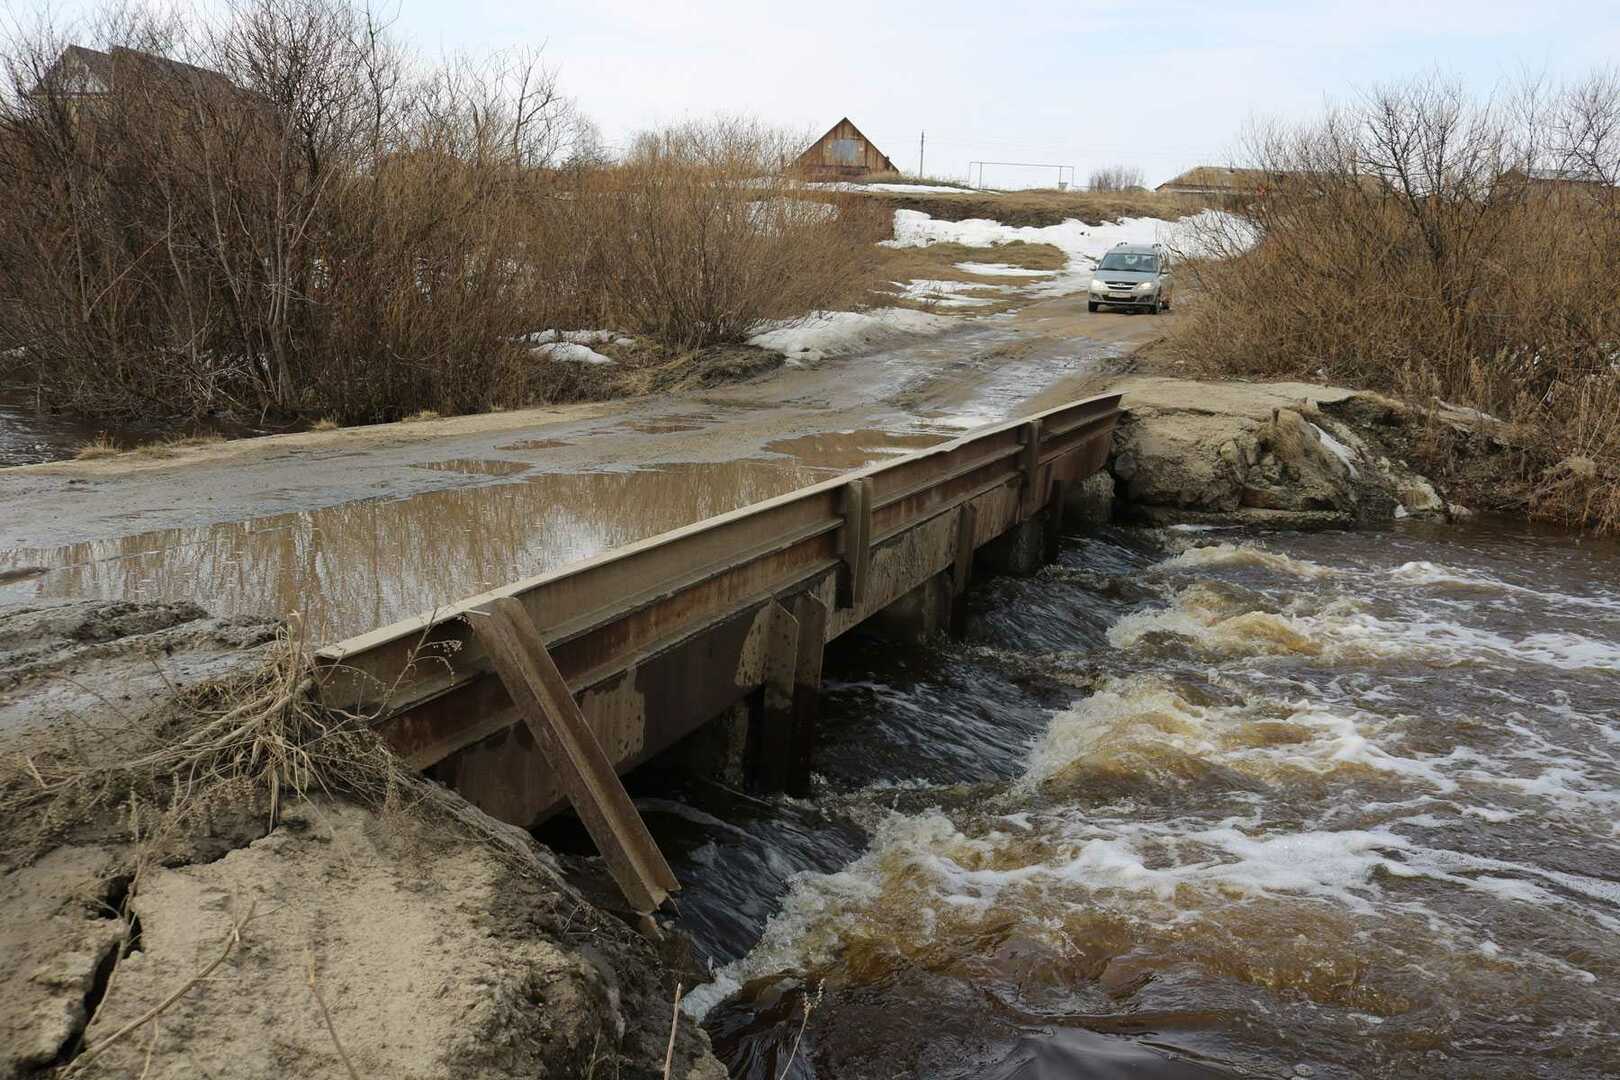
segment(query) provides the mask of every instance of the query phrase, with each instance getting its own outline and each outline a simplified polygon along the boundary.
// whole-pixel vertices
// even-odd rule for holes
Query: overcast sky
[[[640,128],[729,110],[818,134],[846,114],[906,173],[918,169],[918,133],[927,130],[927,173],[962,177],[973,159],[1074,165],[1083,183],[1089,169],[1115,161],[1140,166],[1153,183],[1194,164],[1227,162],[1236,137],[1250,117],[1307,115],[1371,85],[1439,68],[1486,92],[1529,71],[1559,79],[1620,59],[1620,1],[1364,0],[1351,4],[1254,0],[1020,3],[1015,0],[947,0],[884,2],[737,0],[374,0],[374,6],[399,5],[398,31],[427,53],[542,43],[565,88],[616,145]],[[1056,172],[988,168],[988,183],[1050,183]]]

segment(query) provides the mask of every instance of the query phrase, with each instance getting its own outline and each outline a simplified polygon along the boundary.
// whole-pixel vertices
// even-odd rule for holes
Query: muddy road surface
[[[316,639],[337,639],[527,576],[956,436],[972,428],[1096,392],[1132,349],[1163,334],[1173,317],[1087,312],[1083,295],[1035,302],[1015,313],[971,320],[936,336],[901,338],[884,349],[781,370],[761,380],[700,393],[234,441],[184,450],[174,457],[51,463],[0,471],[0,604],[76,598],[196,602],[216,615],[279,615],[298,610]]]

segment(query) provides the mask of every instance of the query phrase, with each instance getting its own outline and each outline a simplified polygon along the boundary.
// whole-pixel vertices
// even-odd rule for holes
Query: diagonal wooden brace
[[[605,860],[611,875],[634,910],[648,915],[680,887],[550,655],[520,600],[504,596],[471,613],[471,624],[547,763],[554,769],[570,801]]]

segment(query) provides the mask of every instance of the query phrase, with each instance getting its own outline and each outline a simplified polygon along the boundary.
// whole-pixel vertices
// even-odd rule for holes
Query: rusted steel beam
[[[472,624],[520,716],[607,864],[609,871],[633,909],[645,915],[659,908],[680,886],[626,792],[611,761],[600,745],[519,600],[504,596],[491,601],[475,614]]]

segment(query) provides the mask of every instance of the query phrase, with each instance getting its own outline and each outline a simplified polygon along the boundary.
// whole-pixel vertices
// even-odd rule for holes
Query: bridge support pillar
[[[905,644],[919,644],[933,634],[951,626],[953,598],[951,576],[939,574],[926,580],[875,614],[872,619],[872,626],[886,639]]]
[[[781,603],[772,604],[772,625],[767,646],[765,684],[752,700],[748,745],[749,771],[753,786],[762,791],[784,791],[799,798],[809,794],[811,766],[819,717],[819,698],[827,609],[816,597],[806,593],[794,599],[791,610]]]
[[[979,565],[991,574],[1019,576],[1028,576],[1038,571],[1046,563],[1049,544],[1048,535],[1053,527],[1051,520],[1055,516],[1049,508],[1038,512],[1021,522],[1015,524],[1000,536],[983,546],[978,553]]]

